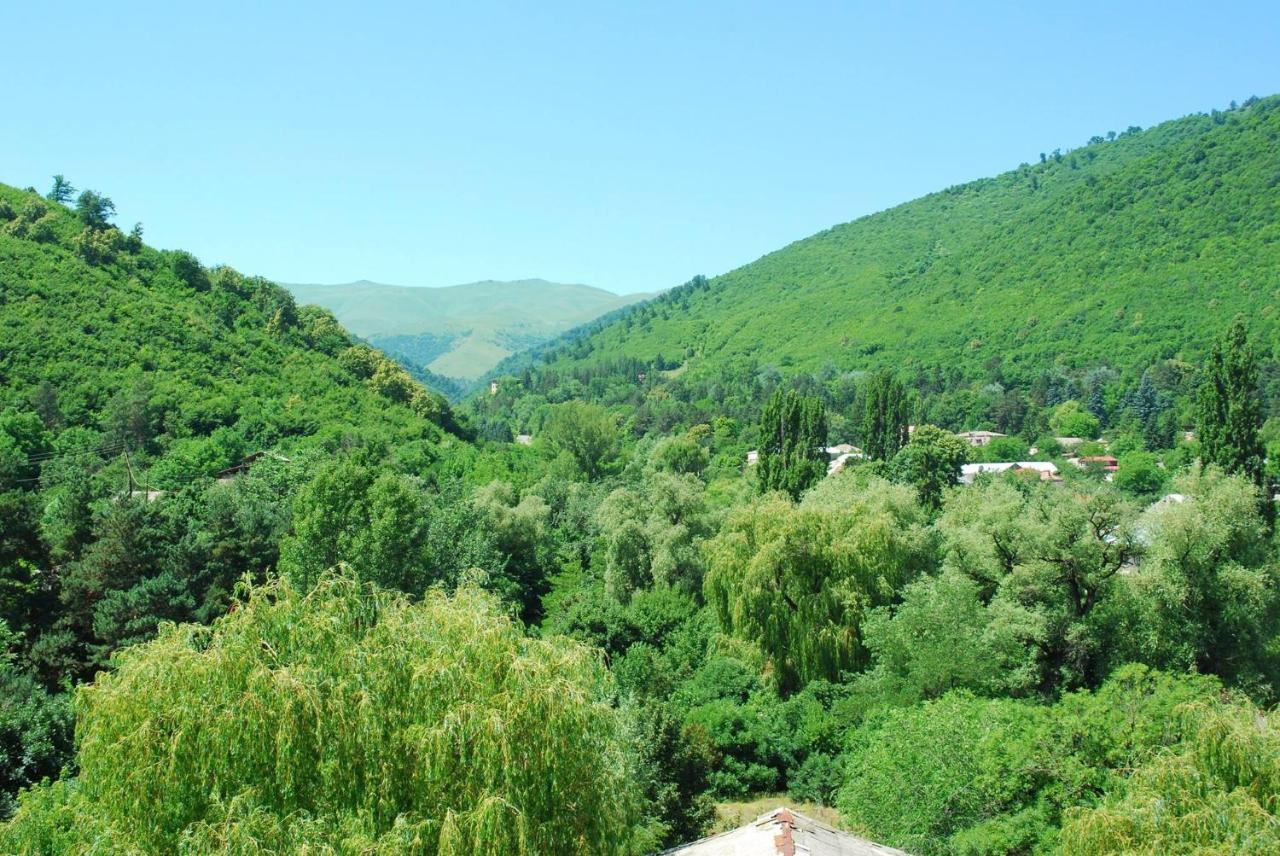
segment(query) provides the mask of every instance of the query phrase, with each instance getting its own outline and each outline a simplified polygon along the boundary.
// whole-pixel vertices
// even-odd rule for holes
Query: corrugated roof
[[[909,856],[902,851],[881,845],[839,830],[782,806],[758,817],[755,821],[737,829],[664,851],[660,856]]]

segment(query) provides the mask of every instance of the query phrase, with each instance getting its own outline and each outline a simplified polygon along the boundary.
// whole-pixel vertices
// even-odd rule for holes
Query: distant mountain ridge
[[[413,368],[452,379],[477,380],[509,355],[541,344],[566,331],[616,309],[647,298],[647,294],[618,295],[594,286],[529,279],[513,281],[482,281],[446,287],[399,286],[363,280],[342,284],[283,284],[299,302],[318,305],[330,310],[347,329]]]

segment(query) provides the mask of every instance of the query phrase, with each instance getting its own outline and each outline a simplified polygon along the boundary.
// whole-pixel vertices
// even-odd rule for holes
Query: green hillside
[[[207,619],[217,614],[238,577],[259,577],[273,566],[280,529],[287,524],[292,487],[318,462],[343,449],[390,450],[421,467],[466,444],[448,432],[460,432],[445,401],[417,385],[400,366],[350,337],[325,309],[296,306],[287,290],[228,268],[205,269],[189,253],[153,250],[108,223],[109,202],[99,211],[75,211],[32,193],[0,185],[0,547],[0,626],[21,634],[30,664],[51,685],[91,673],[118,645],[147,636],[161,619]],[[253,472],[265,480],[224,491],[214,476],[260,452],[270,452]]]
[[[1280,278],[1280,98],[1270,97],[1229,109],[1095,138],[1079,150],[1042,155],[1002,175],[953,187],[806,238],[725,275],[684,285],[594,330],[568,337],[544,349],[540,379],[575,375],[594,398],[620,401],[636,392],[601,394],[592,373],[679,368],[681,383],[777,368],[784,375],[808,372],[829,376],[890,366],[923,390],[982,388],[985,383],[1027,389],[1048,373],[1078,377],[1102,366],[1133,381],[1157,361],[1196,362],[1210,338],[1243,313],[1263,351],[1277,343]],[[650,387],[662,376],[648,372]]]
[[[379,367],[377,355],[367,357],[329,313],[314,307],[297,307],[289,292],[261,278],[244,276],[229,268],[205,269],[187,252],[157,252],[112,227],[90,231],[70,209],[0,184],[0,395],[11,406],[37,398],[57,426],[101,428],[119,403],[145,387],[150,410],[145,428],[131,425],[139,452],[159,457],[193,445],[218,432],[236,436],[235,448],[253,449],[296,444],[317,433],[372,424],[403,438],[439,440],[440,428],[413,412],[410,399],[422,414],[443,420],[442,402],[418,388],[388,363],[379,384],[362,382]],[[208,466],[226,465],[234,461],[213,456]]]
[[[300,302],[319,305],[331,310],[343,325],[362,338],[412,367],[422,367],[439,376],[475,381],[510,354],[538,345],[557,335],[619,307],[644,299],[647,295],[619,295],[589,286],[532,279],[507,282],[487,281],[441,288],[404,287],[363,281],[337,285],[286,285]]]

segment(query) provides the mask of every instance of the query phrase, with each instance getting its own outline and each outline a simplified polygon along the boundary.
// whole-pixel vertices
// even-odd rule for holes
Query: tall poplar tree
[[[1222,339],[1213,346],[1206,365],[1197,400],[1198,430],[1203,462],[1220,465],[1226,472],[1243,474],[1256,484],[1262,484],[1264,452],[1259,433],[1262,422],[1261,404],[1258,393],[1259,373],[1255,356],[1249,343],[1244,322],[1237,320]]]
[[[861,436],[864,454],[871,460],[890,460],[908,441],[908,412],[906,392],[902,384],[887,368],[871,376],[868,381],[864,397],[865,402]]]
[[[826,471],[827,463],[825,449],[827,426],[824,406],[819,398],[800,395],[793,390],[776,390],[764,410],[760,426],[761,440],[758,463],[759,483],[762,492],[777,490],[786,492],[795,500],[806,489],[822,478]]]

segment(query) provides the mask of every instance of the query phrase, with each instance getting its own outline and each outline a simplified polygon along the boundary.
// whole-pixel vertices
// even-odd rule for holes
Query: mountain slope
[[[486,281],[442,288],[405,287],[362,281],[338,285],[286,285],[299,301],[323,306],[333,312],[348,329],[411,366],[418,366],[447,377],[475,380],[510,354],[543,343],[554,336],[619,307],[644,299],[647,295],[620,296],[599,288],[534,279],[508,282]]]
[[[319,443],[345,432],[371,431],[389,439],[441,442],[444,433],[428,417],[447,423],[447,406],[418,387],[395,364],[355,343],[327,312],[313,307],[298,309],[288,292],[260,278],[246,277],[226,267],[207,271],[188,253],[155,251],[111,228],[87,229],[72,211],[31,193],[0,185],[0,407],[36,408],[58,438],[73,428],[87,432],[76,443],[103,442],[117,448],[127,444],[142,463],[169,457],[171,482],[210,475],[245,453],[282,444]]]
[[[1146,131],[1135,130],[989,178],[958,186],[814,235],[724,275],[673,290],[593,332],[548,346],[543,357],[559,371],[626,360],[680,364],[688,373],[710,375],[744,360],[791,370],[860,370],[890,366],[914,376],[940,371],[953,385],[998,377],[1006,384],[1026,384],[1045,370],[1109,365],[1123,372],[1185,353],[1193,357],[1238,312],[1246,315],[1264,344],[1275,338],[1280,288],[1280,99],[1272,96],[1229,111],[1185,117]]]

